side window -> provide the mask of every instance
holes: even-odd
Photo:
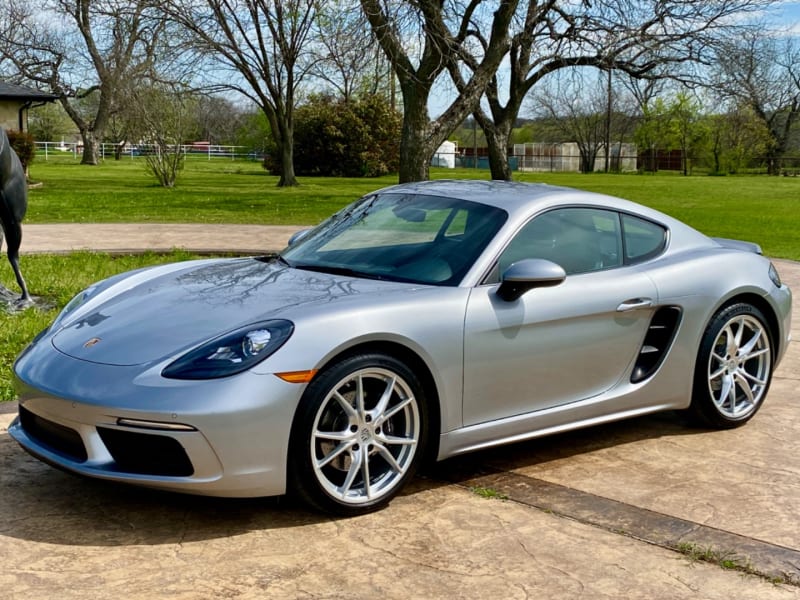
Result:
[[[527,258],[544,258],[562,266],[568,275],[607,269],[620,266],[622,262],[622,240],[620,231],[619,216],[616,212],[598,209],[582,208],[565,208],[551,211],[532,219],[514,238],[499,259],[499,272],[501,273],[514,262]]]
[[[630,264],[645,261],[661,253],[665,247],[667,239],[667,230],[660,225],[633,216],[622,214],[622,221],[625,249],[625,264]]]

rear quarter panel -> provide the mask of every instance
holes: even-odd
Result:
[[[774,361],[776,366],[785,351],[788,332],[786,325],[791,313],[791,295],[787,287],[777,288],[769,278],[769,260],[757,254],[729,249],[711,247],[670,254],[649,264],[647,271],[658,291],[658,304],[678,306],[682,309],[682,320],[668,359],[657,376],[661,380],[668,379],[670,385],[681,389],[687,407],[690,401],[693,375],[700,341],[711,318],[723,306],[741,296],[751,294],[763,299],[769,306],[777,320],[780,332],[774,341],[777,346]]]

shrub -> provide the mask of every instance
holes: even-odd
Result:
[[[384,98],[372,95],[348,102],[323,95],[312,97],[295,111],[294,148],[294,168],[298,175],[317,176],[376,177],[399,171],[399,142],[401,123],[401,115],[391,109]],[[269,154],[264,160],[264,168],[274,174],[279,173],[280,166]]]
[[[26,132],[7,130],[7,134],[11,146],[14,150],[19,158],[25,172],[27,174],[29,165],[34,159],[36,150],[35,143],[33,136]]]

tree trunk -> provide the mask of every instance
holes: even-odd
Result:
[[[779,175],[780,170],[778,166],[778,159],[774,156],[767,156],[767,175]]]
[[[427,110],[427,95],[423,93],[414,95],[404,89],[404,112],[400,148],[399,183],[425,181],[429,179],[430,160],[439,144],[431,139],[430,130],[430,123]]]
[[[508,149],[511,130],[511,120],[505,119],[493,123],[488,119],[481,117],[473,117],[477,118],[486,138],[488,149],[488,154],[491,177],[494,180],[501,180],[512,181],[512,174],[508,158]]]
[[[488,156],[491,175],[490,179],[512,181],[512,174],[508,158],[507,147],[508,138],[501,135],[494,131],[489,135],[487,135]]]
[[[780,173],[779,163],[780,153],[777,147],[777,144],[771,144],[766,152],[767,172],[768,175],[779,175]]]
[[[81,133],[83,144],[83,150],[81,164],[92,165],[99,165],[99,147],[98,138],[95,131],[89,130],[83,130]]]
[[[425,181],[429,179],[429,166],[431,154],[425,146],[426,136],[418,132],[413,132],[407,137],[404,131],[403,140],[400,149],[400,158],[399,183],[404,183],[421,181]]]
[[[588,147],[583,147],[579,146],[580,162],[580,169],[582,173],[593,173],[597,154],[597,148],[593,149]]]
[[[293,159],[293,140],[291,135],[283,137],[279,150],[281,158],[281,175],[278,183],[278,187],[293,187],[299,185],[295,173]]]
[[[299,185],[295,173],[294,166],[293,145],[294,141],[293,134],[293,129],[290,116],[285,113],[281,114],[276,114],[262,107],[262,109],[267,116],[271,126],[276,147],[276,151],[280,157],[280,176],[277,187],[293,187]]]

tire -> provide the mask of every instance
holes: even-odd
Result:
[[[427,404],[423,388],[415,374],[404,364],[393,357],[381,354],[367,354],[348,357],[328,367],[312,381],[304,394],[293,423],[288,460],[289,488],[302,500],[318,510],[343,516],[352,516],[373,511],[385,506],[414,474],[425,452],[429,424]]]
[[[705,424],[716,428],[725,429],[741,426],[752,418],[762,405],[770,386],[772,375],[774,346],[766,318],[756,307],[745,303],[738,303],[722,309],[714,315],[705,331],[700,344],[695,371],[691,412]]]

